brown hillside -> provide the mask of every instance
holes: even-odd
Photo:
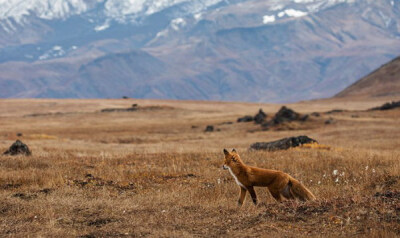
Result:
[[[392,96],[400,96],[400,57],[399,57],[382,66],[372,73],[361,79],[356,82],[347,88],[336,95],[335,97],[345,97],[354,96],[369,97]]]

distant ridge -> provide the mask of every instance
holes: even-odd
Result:
[[[362,78],[339,93],[334,97],[372,97],[395,96],[400,96],[400,57],[398,57],[393,60],[385,64],[367,76]]]

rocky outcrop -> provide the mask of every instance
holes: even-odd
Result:
[[[31,152],[28,146],[19,140],[18,140],[12,144],[8,150],[3,153],[5,155],[23,155],[30,156],[31,154]]]
[[[294,137],[284,138],[276,141],[268,142],[259,142],[255,143],[250,146],[250,149],[255,150],[266,150],[270,151],[281,150],[285,150],[293,147],[297,147],[303,145],[301,144],[318,143],[317,141],[313,139],[306,136],[297,136],[299,137]]]

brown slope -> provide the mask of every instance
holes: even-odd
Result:
[[[392,96],[400,96],[400,57],[397,58],[382,66],[370,74],[363,78],[359,80],[336,95],[335,97],[351,97],[355,96],[362,97],[369,97]]]

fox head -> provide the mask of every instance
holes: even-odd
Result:
[[[235,149],[234,149],[230,152],[225,149],[223,151],[225,156],[224,161],[222,168],[226,170],[235,166],[241,163],[241,159],[240,159],[239,155]]]

